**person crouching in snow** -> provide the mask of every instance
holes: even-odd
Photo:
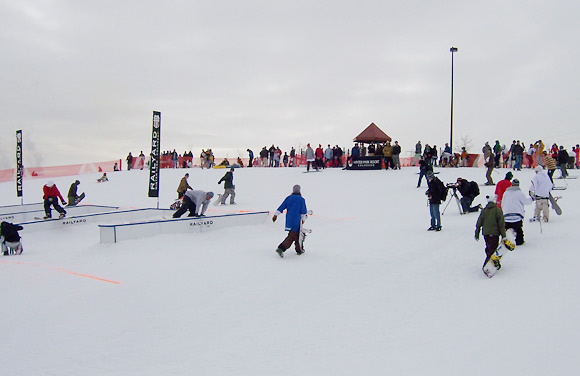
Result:
[[[280,257],[283,257],[285,251],[294,243],[296,252],[300,256],[304,251],[300,245],[299,239],[300,233],[300,227],[303,222],[303,218],[307,214],[307,210],[305,200],[301,195],[301,189],[300,185],[294,185],[291,195],[287,196],[283,202],[278,208],[271,220],[275,222],[280,214],[285,210],[287,211],[286,216],[285,230],[288,231],[288,235],[279,245],[276,251]]]
[[[44,219],[52,218],[51,209],[52,205],[56,211],[60,213],[59,218],[63,218],[66,216],[66,212],[58,203],[58,198],[60,198],[62,205],[68,204],[64,200],[61,194],[56,186],[53,181],[48,181],[46,185],[43,186],[43,197],[44,203],[45,215]]]
[[[0,236],[1,250],[3,255],[6,256],[13,254],[19,255],[22,253],[23,249],[18,231],[23,230],[23,227],[20,225],[15,225],[11,223],[7,222],[2,222],[0,225]]]
[[[109,181],[107,176],[105,172],[102,176],[98,179],[97,180],[98,183],[105,182]]]
[[[190,211],[188,217],[199,217],[203,216],[209,205],[211,199],[213,198],[214,194],[213,192],[206,192],[199,190],[189,190],[184,194],[183,198],[183,202],[180,208],[173,214],[173,218],[180,218],[186,211]]]
[[[499,237],[505,238],[506,236],[505,222],[502,210],[498,208],[494,200],[494,197],[486,196],[488,202],[485,208],[481,211],[476,224],[475,239],[479,242],[480,232],[483,232],[484,239],[486,244],[485,252],[486,254],[486,258],[483,265],[487,263],[493,254],[497,249],[499,245]],[[501,266],[498,260],[492,260],[495,267],[499,269]]]

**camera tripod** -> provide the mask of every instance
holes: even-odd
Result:
[[[463,213],[464,215],[460,199],[457,194],[457,188],[453,185],[447,187],[447,188],[452,189],[452,193],[450,196],[449,200],[445,206],[441,214],[443,215],[445,212],[451,201],[452,201],[454,197],[457,204],[459,212],[462,216]]]

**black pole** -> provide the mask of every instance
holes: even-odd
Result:
[[[450,50],[452,56],[451,73],[451,104],[450,125],[450,140],[449,144],[453,154],[453,85],[453,75],[454,71],[453,64],[453,54],[459,50],[455,47],[451,47]]]

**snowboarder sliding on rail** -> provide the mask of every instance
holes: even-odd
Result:
[[[48,219],[52,218],[51,209],[52,205],[56,211],[60,213],[60,218],[64,218],[66,216],[66,212],[58,203],[58,198],[60,198],[62,205],[68,204],[64,200],[61,194],[56,186],[53,181],[48,181],[46,185],[43,186],[43,197],[44,203],[45,215],[44,219]]]
[[[300,233],[300,228],[304,217],[307,213],[307,209],[305,200],[301,195],[301,189],[300,185],[294,185],[293,187],[292,194],[287,197],[279,207],[272,218],[273,223],[277,220],[277,216],[281,214],[285,210],[287,211],[286,216],[285,230],[288,231],[288,235],[278,247],[276,250],[280,257],[284,257],[284,253],[294,242],[296,253],[300,255],[305,252],[300,245],[299,239]]]

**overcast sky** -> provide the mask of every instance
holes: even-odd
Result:
[[[308,143],[352,147],[352,139],[372,122],[401,144],[404,151],[411,150],[417,141],[441,146],[450,139],[451,45],[460,49],[454,55],[454,147],[462,145],[461,137],[471,139],[473,152],[479,152],[484,141],[508,143],[517,138],[528,144],[538,139],[571,147],[580,142],[579,113],[580,2],[576,0],[554,1],[406,1],[235,0],[177,1],[119,0],[112,1],[0,0],[0,53],[1,169],[14,166],[15,130],[23,129],[25,167],[102,161],[125,157],[128,152],[149,154],[153,110],[162,112],[162,150],[192,151],[197,157],[202,148],[211,148],[219,155],[234,156],[275,144],[285,151]]]

